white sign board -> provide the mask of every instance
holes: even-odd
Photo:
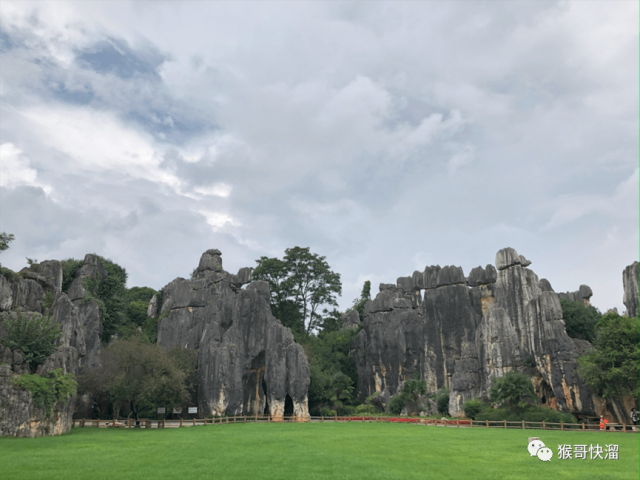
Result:
[[[157,409],[157,413],[159,414],[163,414],[166,413],[166,408],[164,407],[158,407]]]
[[[189,407],[188,409],[188,413],[191,414],[197,414],[197,409],[198,411],[197,407]]]
[[[181,414],[182,410],[181,408],[173,408],[173,414]]]

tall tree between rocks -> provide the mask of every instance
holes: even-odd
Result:
[[[322,325],[322,318],[320,314],[320,307],[324,305],[337,306],[336,296],[341,295],[342,289],[339,274],[331,271],[325,257],[310,252],[310,248],[294,247],[285,250],[285,255],[283,259],[263,257],[256,261],[259,265],[252,273],[254,280],[264,280],[269,283],[271,292],[271,303],[272,313],[295,333],[299,333],[302,341],[306,339],[314,329]]]

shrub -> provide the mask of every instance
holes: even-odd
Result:
[[[53,407],[58,403],[67,401],[69,397],[75,394],[77,389],[77,384],[72,374],[63,374],[61,367],[50,372],[47,377],[41,376],[37,374],[25,374],[21,375],[14,381],[14,385],[29,391],[32,395],[33,405],[37,408],[44,408],[46,417],[51,417],[53,411]]]
[[[449,415],[449,397],[450,393],[448,389],[442,387],[436,394],[435,402],[437,406],[438,412],[443,415]]]
[[[396,415],[400,415],[406,404],[406,398],[401,394],[396,394],[390,401],[387,409],[389,413]]]
[[[19,312],[11,314],[5,314],[2,320],[6,331],[6,337],[0,340],[7,348],[20,348],[24,353],[24,360],[29,363],[32,371],[50,355],[55,351],[55,343],[62,335],[58,324],[52,324],[48,316],[41,316],[35,313],[30,316]]]
[[[378,413],[376,408],[372,405],[363,404],[358,406],[355,409],[355,413],[364,414],[374,414]]]
[[[53,294],[52,292],[46,292],[44,301],[43,302],[43,308],[46,309],[50,309],[53,304],[54,299]]]
[[[497,404],[506,403],[512,411],[520,410],[527,406],[529,402],[537,401],[530,377],[522,373],[511,371],[506,373],[503,377],[493,379],[493,384],[490,390],[490,395],[491,401]]]
[[[355,407],[354,407],[350,405],[346,405],[342,407],[342,414],[345,415],[353,415],[355,411]]]
[[[75,277],[77,270],[83,265],[83,261],[70,258],[61,261],[63,272],[62,292],[68,293],[70,287]]]
[[[499,408],[495,409],[490,407],[486,407],[476,416],[476,420],[503,421],[501,420],[514,421],[519,421],[540,422],[544,421],[550,423],[559,423],[576,424],[577,422],[574,416],[568,413],[559,412],[548,407],[543,407],[530,405],[519,411],[512,411],[507,408]]]
[[[573,301],[565,299],[560,299],[566,331],[569,337],[586,340],[592,342],[595,338],[596,330],[596,326],[602,315],[594,306],[585,306],[582,301]]]
[[[20,275],[8,268],[0,266],[0,274],[4,276],[7,280],[14,281],[15,281],[19,280],[20,276]]]
[[[463,409],[466,417],[475,420],[477,415],[483,410],[484,406],[483,402],[477,399],[472,399],[465,402],[463,406]]]

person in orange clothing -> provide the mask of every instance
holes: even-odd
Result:
[[[605,431],[609,422],[603,415],[601,415],[600,420],[600,429],[601,431]]]

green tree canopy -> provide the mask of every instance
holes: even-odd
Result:
[[[157,345],[147,343],[137,336],[126,340],[118,340],[112,343],[103,350],[101,356],[101,367],[89,370],[79,378],[82,391],[91,392],[97,396],[106,395],[113,403],[116,416],[124,405],[128,405],[137,420],[140,411],[157,405],[172,409],[190,398],[186,383],[187,375],[181,368],[176,358]]]
[[[412,378],[405,381],[402,391],[402,395],[406,398],[406,404],[409,408],[411,413],[417,413],[419,397],[427,393],[427,385],[425,380],[421,380],[417,374]]]
[[[638,399],[639,379],[639,318],[622,316],[611,312],[604,315],[598,323],[596,329],[596,336],[593,350],[579,358],[579,374],[596,393],[604,398],[620,398],[628,396]]]
[[[15,238],[13,234],[8,234],[5,232],[1,232],[0,235],[0,252],[2,252],[8,249],[9,247],[9,243],[13,241]]]
[[[320,314],[320,308],[324,305],[337,306],[336,296],[341,295],[342,289],[339,274],[331,271],[325,257],[310,252],[310,248],[294,247],[285,250],[285,255],[283,259],[263,257],[255,261],[259,264],[253,272],[253,280],[265,280],[270,284],[272,313],[286,317],[280,319],[286,325],[296,330],[302,327],[303,336],[302,341],[306,340],[314,329],[322,325],[322,318]],[[295,312],[293,305],[299,311],[299,317]]]
[[[494,378],[490,393],[491,401],[498,404],[506,403],[511,411],[520,411],[536,399],[530,377],[522,373],[511,371],[502,377]]]
[[[573,301],[565,299],[560,299],[567,333],[570,337],[591,341],[592,343],[595,338],[595,328],[602,315],[599,310],[592,306],[585,306],[582,301]]]

